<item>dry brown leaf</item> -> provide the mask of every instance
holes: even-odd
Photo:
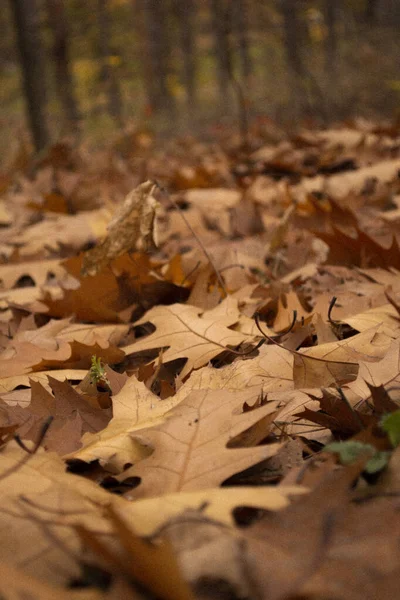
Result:
[[[355,229],[355,235],[349,235],[333,225],[332,227],[332,233],[316,232],[316,235],[324,241],[329,247],[328,263],[333,264],[345,265],[350,264],[361,268],[374,267],[380,267],[384,269],[391,267],[400,268],[400,248],[397,239],[393,236],[389,247],[385,247],[378,243],[366,233],[357,227]]]
[[[71,324],[71,319],[64,319],[59,321],[51,320],[41,328],[20,329],[0,355],[0,378],[26,374],[32,371],[42,371],[51,368],[89,368],[91,363],[91,357],[95,355],[102,358],[104,362],[111,364],[119,363],[124,357],[124,353],[115,346],[127,331],[127,327],[123,325],[103,326],[98,327],[76,324]],[[112,339],[114,343],[110,343]]]
[[[346,339],[333,341],[309,348],[301,349],[301,354],[320,359],[345,362],[376,361],[380,359],[385,355],[393,341],[393,337],[388,335],[385,328],[379,323],[365,330]]]
[[[111,410],[92,406],[67,382],[58,381],[49,377],[49,384],[54,396],[38,383],[31,381],[32,396],[30,404],[26,407],[2,405],[1,416],[3,425],[18,424],[18,433],[22,439],[37,441],[44,423],[51,414],[54,419],[44,441],[45,447],[62,455],[73,452],[79,447],[82,435],[86,432],[94,432],[104,429],[111,417]]]
[[[139,499],[132,502],[129,513],[137,524],[135,528],[140,535],[151,535],[163,524],[187,510],[198,510],[206,517],[228,526],[234,527],[233,510],[241,506],[266,509],[273,511],[285,508],[289,503],[289,497],[307,493],[307,489],[301,486],[259,487],[241,487],[212,488],[191,492],[181,492],[144,499]],[[130,495],[126,494],[125,498],[130,499]]]
[[[276,345],[265,345],[260,348],[258,356],[250,360],[242,360],[236,361],[229,365],[217,369],[210,367],[204,367],[192,373],[189,379],[179,390],[176,394],[182,398],[192,390],[217,389],[236,390],[243,390],[251,388],[256,392],[266,393],[271,391],[292,390],[294,386],[293,381],[293,354],[287,350]]]
[[[40,581],[34,577],[26,574],[22,568],[17,568],[5,562],[0,564],[0,592],[3,598],[12,600],[25,597],[34,600],[54,600],[54,598],[61,600],[102,600],[103,596],[99,591],[95,590],[76,591],[66,590],[59,586],[53,586]]]
[[[346,316],[341,318],[341,321],[348,324],[356,330],[361,332],[370,329],[379,325],[380,332],[390,338],[395,339],[400,336],[400,325],[397,312],[391,304],[385,304],[378,307],[370,309],[352,316]]]
[[[145,387],[144,383],[138,381],[136,377],[132,376],[126,382],[121,391],[112,398],[113,416],[107,427],[95,434],[87,434],[82,438],[83,447],[68,457],[88,461],[99,460],[104,467],[113,472],[121,472],[125,465],[143,458],[149,454],[141,444],[135,442],[130,434],[136,431],[162,422],[164,415],[181,401],[181,397],[173,396],[163,401]]]
[[[24,565],[24,573],[29,576],[34,576],[47,583],[54,585],[64,584],[69,578],[80,574],[73,556],[62,548],[64,544],[72,553],[79,553],[79,543],[71,529],[64,526],[78,522],[86,524],[95,529],[110,531],[102,515],[96,510],[94,502],[99,506],[111,503],[109,494],[93,483],[65,472],[65,466],[56,454],[41,451],[30,457],[29,461],[17,468],[15,467],[22,459],[26,460],[27,453],[13,444],[9,444],[0,454],[0,495],[1,499],[0,522],[0,529],[10,542],[0,547],[0,560],[15,566]],[[54,543],[54,537],[49,536],[47,527],[61,544]]]
[[[36,286],[43,286],[48,280],[50,275],[59,278],[64,274],[64,270],[60,263],[60,259],[47,259],[49,260],[33,261],[18,263],[13,263],[0,265],[0,280],[3,288],[12,288],[24,277],[30,277]]]
[[[312,358],[303,353],[297,352],[294,357],[294,363],[293,374],[295,387],[299,389],[309,388],[326,387],[338,385],[340,386],[356,379],[359,367],[357,363],[353,363],[345,361],[337,361]]]
[[[159,306],[148,311],[136,324],[137,325],[148,322],[154,323],[156,329],[154,333],[122,348],[127,356],[145,350],[160,348],[168,348],[163,354],[163,363],[185,357],[187,361],[180,375],[182,379],[193,370],[205,365],[229,346],[237,346],[244,341],[253,341],[253,337],[228,328],[239,321],[238,301],[229,296],[223,302],[213,309],[204,312],[195,306],[176,304],[169,306]]]
[[[157,239],[155,226],[156,220],[156,211],[158,204],[152,194],[156,186],[152,181],[146,181],[130,192],[116,212],[108,225],[106,238],[98,245],[84,254],[82,266],[82,274],[94,276],[114,259],[120,256],[126,252],[154,250],[157,246]]]
[[[374,363],[366,362],[361,362],[357,379],[344,387],[344,390],[351,403],[359,405],[367,401],[371,398],[371,390],[367,384],[376,387],[383,385],[390,394],[390,388],[394,388],[393,394],[395,398],[398,398],[396,392],[400,379],[400,345],[397,339],[391,345],[385,357],[379,361]]]
[[[46,253],[58,251],[61,245],[67,246],[77,250],[85,246],[85,244],[92,242],[100,236],[105,234],[109,215],[108,209],[102,208],[96,211],[82,212],[76,215],[48,215],[47,219],[24,229],[15,236],[15,241],[10,239],[9,243],[13,243],[19,250],[21,257],[37,256],[41,251],[46,257]]]
[[[219,484],[232,475],[276,454],[281,446],[279,443],[248,448],[227,448],[228,442],[244,431],[250,428],[267,415],[273,414],[277,408],[277,404],[273,402],[254,410],[245,413],[241,412],[244,400],[253,405],[256,399],[253,392],[246,395],[242,392],[216,391],[205,390],[192,392],[178,406],[169,413],[166,422],[153,428],[145,429],[130,436],[144,446],[153,450],[151,455],[121,474],[122,481],[128,477],[141,477],[141,484],[132,493],[133,498],[140,498],[181,491],[193,491]]]
[[[121,571],[130,579],[141,584],[144,588],[161,600],[195,600],[188,583],[184,579],[172,545],[166,539],[159,539],[157,544],[141,539],[115,510],[109,508],[108,515],[123,551],[113,557],[106,545],[85,528],[78,526],[77,531],[83,541],[102,559],[110,557],[115,564],[117,574]],[[154,578],[154,571],[158,573]]]
[[[48,375],[60,381],[68,380],[77,381],[81,381],[87,374],[87,369],[61,369],[59,370],[43,371],[35,373],[31,373],[24,375],[18,375],[0,378],[0,393],[5,392],[10,392],[19,386],[30,387],[30,380],[40,382],[47,390],[48,384]]]

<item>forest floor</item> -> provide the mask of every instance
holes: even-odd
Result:
[[[188,136],[158,143],[147,130],[127,132],[102,150],[60,142],[33,160],[23,143],[1,176],[0,301],[0,523],[4,542],[0,550],[0,596],[8,598],[116,600],[120,598],[177,600],[231,598],[371,600],[396,597],[399,577],[400,411],[400,130],[395,126],[359,120],[330,130],[299,130],[290,137],[267,119],[253,126],[246,145],[234,131],[220,128],[209,143]]]

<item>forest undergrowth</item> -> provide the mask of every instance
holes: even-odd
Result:
[[[359,120],[324,130],[301,129],[289,136],[268,121],[251,128],[246,145],[232,130],[222,130],[208,143],[189,136],[160,143],[146,130],[128,131],[101,151],[60,142],[33,160],[22,145],[0,178],[0,311],[0,525],[4,539],[0,551],[0,595],[5,598],[118,599],[160,598],[173,600],[231,598],[371,600],[396,597],[399,577],[400,411],[400,131],[398,126]]]

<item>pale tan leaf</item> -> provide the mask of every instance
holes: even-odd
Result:
[[[13,263],[0,265],[0,280],[2,284],[2,287],[11,288],[24,276],[30,276],[34,282],[36,286],[41,286],[45,284],[50,274],[58,278],[64,275],[65,271],[61,264],[61,259],[48,259],[47,260],[23,262],[15,264]]]
[[[0,392],[8,392],[13,390],[19,386],[23,386],[30,387],[30,380],[39,382],[47,389],[49,389],[47,376],[49,375],[58,380],[63,381],[67,379],[77,381],[83,380],[87,373],[87,369],[54,369],[56,370],[40,371],[42,372],[31,373],[24,375],[17,375],[0,378]]]
[[[399,398],[397,391],[400,381],[400,343],[396,339],[392,344],[384,358],[377,362],[372,363],[368,362],[364,362],[360,363],[359,373],[356,380],[346,385],[344,389],[346,395],[353,405],[364,402],[371,398],[371,391],[367,384],[376,387],[383,385],[392,397]],[[391,394],[390,391],[393,386],[394,390]]]
[[[293,374],[295,387],[299,389],[304,388],[328,387],[331,386],[342,385],[356,379],[358,372],[358,364],[344,361],[339,361],[320,359],[314,359],[302,353],[299,352],[294,355],[294,365]]]
[[[130,468],[121,475],[122,479],[133,476],[141,478],[141,484],[131,493],[134,498],[155,496],[161,493],[198,490],[219,484],[232,475],[276,454],[281,447],[279,443],[255,447],[227,448],[228,442],[257,423],[267,415],[273,414],[277,408],[277,403],[271,402],[259,408],[243,413],[242,408],[245,401],[252,405],[257,399],[253,393],[202,390],[193,392],[178,406],[168,414],[168,419],[160,425],[131,434],[132,438],[153,451],[151,455]]]
[[[135,442],[130,434],[143,428],[159,424],[163,419],[164,415],[181,401],[181,396],[174,396],[162,401],[133,375],[127,381],[119,393],[112,398],[113,408],[113,418],[105,429],[95,434],[85,434],[82,439],[83,447],[68,457],[88,461],[98,460],[110,471],[119,472],[123,469],[124,465],[142,459],[150,453],[140,444]]]
[[[400,323],[396,309],[390,304],[386,304],[352,316],[342,318],[341,321],[348,324],[356,330],[362,332],[377,326],[380,325],[379,332],[391,339],[395,339],[400,337]]]
[[[136,324],[150,322],[155,325],[156,331],[148,336],[122,348],[127,355],[147,350],[158,348],[168,348],[163,355],[163,363],[185,357],[187,361],[180,375],[183,379],[193,369],[197,369],[205,365],[229,346],[237,346],[246,340],[253,341],[253,337],[228,328],[239,321],[240,314],[238,308],[238,301],[231,297],[227,297],[223,302],[213,309],[203,312],[199,308],[188,305],[176,304],[169,306],[158,306],[147,312]]]
[[[106,231],[106,226],[109,216],[109,210],[102,208],[94,211],[82,212],[76,215],[50,215],[44,220],[27,228],[20,232],[16,240],[21,247],[19,251],[21,256],[33,256],[47,248],[53,251],[57,251],[60,244],[71,246],[72,248],[79,249],[89,242],[92,242],[104,232]]]
[[[299,486],[283,487],[244,487],[212,488],[198,491],[174,493],[132,502],[129,512],[135,523],[135,531],[141,535],[150,535],[164,523],[170,519],[189,509],[200,510],[204,516],[220,522],[230,526],[234,525],[232,511],[237,507],[243,506],[257,508],[262,508],[273,511],[285,508],[289,503],[289,496],[308,493],[306,488]],[[130,499],[129,494],[125,498]]]
[[[204,367],[192,373],[190,379],[178,390],[177,395],[182,398],[192,390],[216,389],[237,390],[253,389],[251,390],[265,393],[273,391],[292,390],[294,386],[293,379],[293,354],[287,350],[276,345],[264,345],[259,350],[259,355],[250,360],[239,360],[219,369]]]
[[[126,252],[135,250],[144,252],[157,248],[157,243],[155,226],[156,218],[156,211],[158,204],[152,195],[156,185],[150,181],[146,181],[130,192],[114,215],[107,228],[107,236],[101,241],[99,245],[85,253],[82,268],[82,275],[95,275],[106,265]]]

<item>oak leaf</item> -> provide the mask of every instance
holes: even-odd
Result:
[[[219,484],[232,475],[274,455],[283,446],[279,443],[253,447],[227,448],[228,443],[237,436],[277,410],[278,404],[273,402],[245,413],[241,412],[245,400],[254,405],[254,392],[246,395],[242,392],[236,392],[203,390],[191,392],[176,408],[169,412],[167,420],[160,425],[131,434],[132,438],[146,447],[154,450],[152,454],[124,472],[120,477],[123,481],[128,477],[140,477],[142,481],[132,494],[134,498],[153,496],[163,493],[198,490]]]
[[[180,375],[182,379],[193,370],[202,367],[219,354],[227,349],[228,345],[237,346],[246,340],[251,342],[255,338],[228,328],[239,321],[240,315],[237,301],[229,296],[219,305],[213,309],[204,312],[199,308],[188,305],[174,304],[170,306],[158,306],[147,312],[135,325],[143,324],[150,321],[156,328],[155,332],[123,348],[124,352],[128,355],[146,350],[160,348],[168,348],[163,354],[163,363],[185,357],[187,361]]]
[[[233,509],[242,506],[257,508],[261,508],[272,511],[279,510],[289,505],[289,496],[307,493],[307,489],[301,486],[257,487],[243,487],[233,487],[213,488],[189,492],[181,492],[143,499],[139,499],[132,502],[129,513],[136,523],[135,530],[141,535],[150,535],[164,523],[186,510],[200,510],[202,515],[229,526],[234,526]],[[130,499],[130,495],[126,494],[125,498]]]
[[[47,219],[27,227],[16,234],[15,239],[9,240],[19,247],[21,257],[37,256],[40,253],[52,251],[58,251],[61,245],[68,246],[74,249],[79,250],[87,244],[92,242],[106,231],[106,224],[109,217],[109,213],[108,209],[103,208],[93,211],[81,212],[76,215],[47,215]]]
[[[181,397],[174,396],[162,401],[133,375],[126,382],[119,393],[113,396],[112,400],[113,410],[113,417],[104,429],[94,434],[90,433],[85,434],[82,439],[83,447],[72,454],[68,457],[88,462],[97,460],[110,471],[120,472],[125,465],[143,458],[149,454],[143,447],[132,438],[131,434],[136,431],[162,422],[165,414],[181,401]]]
[[[243,390],[252,389],[255,393],[260,392],[264,393],[292,390],[294,386],[293,379],[293,353],[277,345],[264,345],[259,350],[259,355],[249,360],[239,360],[218,369],[208,366],[193,372],[187,382],[182,385],[176,394],[183,399],[190,391],[207,389],[218,390]]]
[[[383,247],[367,234],[357,227],[355,227],[356,237],[349,235],[333,225],[332,228],[332,233],[318,232],[314,233],[329,246],[328,263],[346,265],[351,264],[362,268],[373,267],[380,267],[384,269],[391,267],[400,268],[400,248],[397,239],[393,236],[391,244],[389,248]]]
[[[60,259],[45,259],[38,261],[31,261],[5,264],[0,266],[0,280],[4,288],[13,288],[24,277],[30,277],[36,286],[41,286],[45,284],[51,276],[59,278],[64,274],[64,270],[60,263],[61,263]]]
[[[0,393],[2,393],[2,397],[4,397],[3,393],[11,392],[18,387],[30,387],[30,381],[37,381],[41,383],[43,387],[48,388],[48,375],[60,381],[68,380],[79,381],[83,380],[87,374],[87,369],[60,369],[56,370],[34,372],[22,375],[17,375],[0,378]]]
[[[60,367],[69,368],[89,368],[91,356],[95,354],[102,357],[103,361],[112,364],[120,362],[125,354],[116,346],[128,329],[126,325],[97,326],[80,324],[71,324],[70,318],[60,320],[51,320],[44,326],[37,328],[34,324],[21,322],[19,329],[0,354],[0,377],[9,377],[30,372]]]
[[[40,383],[31,381],[32,396],[30,404],[26,407],[2,405],[2,424],[19,424],[17,432],[22,439],[36,441],[40,433],[43,424],[50,415],[55,417],[47,434],[44,444],[46,448],[58,452],[61,456],[79,448],[81,436],[88,431],[94,432],[103,429],[111,418],[111,410],[93,406],[84,400],[78,392],[67,382],[58,381],[49,377],[49,384],[54,395],[47,391]]]
[[[380,361],[372,363],[368,362],[361,362],[357,379],[343,387],[347,397],[353,406],[358,405],[371,400],[372,396],[371,386],[375,387],[384,386],[394,400],[399,401],[399,397],[396,393],[400,380],[400,341],[395,339],[392,343],[387,353]],[[393,387],[393,393],[390,392]]]

